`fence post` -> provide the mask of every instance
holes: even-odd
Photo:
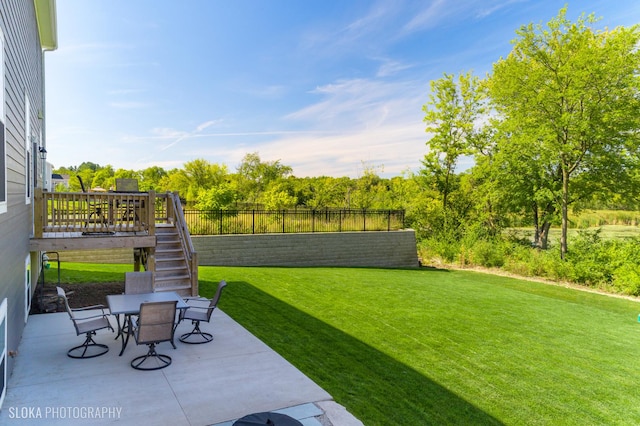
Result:
[[[284,208],[282,211],[282,233],[285,233],[285,225],[286,215],[286,211]]]
[[[255,210],[256,209],[252,210],[252,234],[255,234]]]
[[[223,212],[221,208],[219,211],[219,235],[222,235],[223,231]]]
[[[387,221],[388,223],[388,227],[387,231],[389,232],[390,231],[391,223],[391,210],[389,210],[388,213]]]

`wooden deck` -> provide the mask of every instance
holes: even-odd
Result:
[[[131,233],[92,233],[70,232],[48,232],[43,234],[42,238],[32,238],[30,241],[30,251],[54,251],[96,249],[131,248],[145,248],[156,247],[156,237],[145,232]]]

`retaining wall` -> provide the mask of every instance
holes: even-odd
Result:
[[[415,232],[410,230],[388,232],[384,231],[325,233],[266,234],[240,235],[191,236],[197,254],[199,265],[206,266],[332,266],[355,267],[389,267],[412,268],[418,266]],[[61,262],[122,263],[133,263],[133,249],[114,249],[110,250],[60,251]]]
[[[412,229],[402,231],[380,232],[375,231],[367,232],[313,233],[203,236],[192,237],[200,265],[239,266],[334,266],[357,267],[418,267],[418,262],[415,235]]]

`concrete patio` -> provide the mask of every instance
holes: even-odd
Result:
[[[165,369],[154,371],[138,371],[130,367],[131,358],[146,353],[147,346],[138,346],[131,339],[122,357],[118,356],[121,346],[120,340],[114,340],[115,334],[107,330],[98,331],[95,340],[110,346],[108,354],[90,359],[72,359],[66,356],[67,349],[82,343],[84,336],[77,337],[67,313],[32,315],[29,319],[16,358],[14,371],[8,381],[8,390],[0,415],[0,424],[31,425],[107,424],[138,425],[143,424],[166,425],[203,425],[230,426],[237,419],[252,412],[277,411],[297,419],[307,426],[349,426],[363,424],[334,401],[330,395],[280,356],[221,311],[215,310],[211,322],[201,324],[201,328],[215,335],[214,342],[200,345],[188,345],[176,340],[176,350],[167,342],[158,345],[158,352],[170,355],[174,362]],[[191,322],[184,322],[177,327],[176,336],[191,330]],[[111,316],[111,323],[115,326],[115,319]]]

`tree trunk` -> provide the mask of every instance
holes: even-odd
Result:
[[[540,230],[538,246],[540,249],[544,250],[548,249],[548,241],[549,231],[551,226],[551,222],[544,222]]]
[[[567,246],[568,212],[569,188],[569,173],[566,169],[566,167],[563,167],[562,172],[562,203],[561,210],[562,208],[561,235],[561,259],[564,260],[567,252]]]
[[[541,231],[539,221],[539,216],[538,207],[536,203],[534,202],[531,207],[532,207],[533,216],[534,228],[535,233],[534,236],[534,246],[540,248],[540,235]]]

